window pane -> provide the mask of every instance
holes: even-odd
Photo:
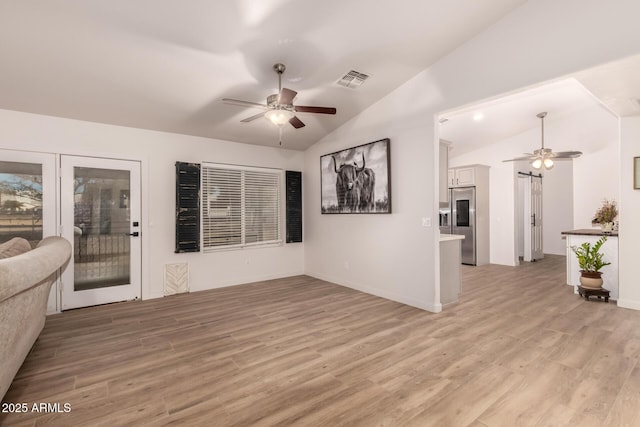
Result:
[[[278,175],[270,173],[245,172],[245,213],[246,243],[268,242],[277,240],[279,236],[279,221],[278,217],[279,201],[279,184]]]
[[[130,284],[130,206],[129,202],[130,186],[130,171],[121,170],[74,167],[74,289],[77,291]]]
[[[0,244],[14,237],[21,237],[27,239],[34,248],[43,237],[42,218],[42,164],[0,161]]]
[[[280,198],[280,172],[268,170],[264,172],[251,170],[229,169],[214,167],[203,167],[203,183],[202,188],[203,210],[203,248],[252,245],[277,242],[280,240],[279,220]]]
[[[212,247],[242,244],[241,235],[241,171],[207,168],[203,168],[203,247]]]

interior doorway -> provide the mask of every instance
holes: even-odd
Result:
[[[534,262],[543,258],[543,187],[542,182],[543,178],[542,174],[535,175],[531,173],[518,172],[517,197],[516,195],[517,204],[516,208],[518,252],[519,258],[526,262]]]

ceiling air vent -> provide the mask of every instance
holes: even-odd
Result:
[[[366,74],[353,70],[351,70],[348,72],[335,83],[344,87],[345,87],[354,89],[362,85],[370,76]]]

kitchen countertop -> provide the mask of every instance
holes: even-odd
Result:
[[[604,233],[599,229],[578,229],[576,230],[564,231],[560,233],[563,235],[576,235],[599,236],[612,236],[617,237],[619,231],[615,230],[609,233]]]
[[[446,241],[461,240],[465,239],[465,237],[464,235],[444,234],[440,234],[440,242]]]

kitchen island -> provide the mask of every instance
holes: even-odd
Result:
[[[440,234],[440,303],[444,306],[457,302],[461,289],[462,277],[461,270],[462,266],[461,261],[461,242],[465,237],[462,235],[444,234]]]
[[[612,263],[602,268],[603,288],[610,290],[610,298],[614,300],[618,300],[618,231],[613,231],[610,233],[604,233],[599,229],[579,229],[577,230],[565,231],[561,233],[566,238],[566,269],[567,275],[566,280],[568,285],[574,286],[574,292],[577,292],[577,288],[580,284],[580,270],[577,258],[571,247],[578,246],[585,242],[589,243],[593,245],[603,236],[607,236],[607,240],[603,245],[600,250],[604,255],[604,261]]]

